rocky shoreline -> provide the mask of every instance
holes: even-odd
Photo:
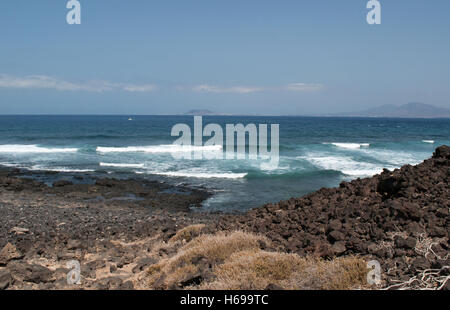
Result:
[[[230,230],[239,229],[265,235],[280,248],[302,256],[311,255],[327,258],[355,255],[380,261],[383,272],[384,287],[400,288],[415,276],[427,270],[433,270],[440,278],[450,277],[450,246],[449,242],[450,230],[450,146],[441,146],[435,152],[433,157],[416,166],[407,165],[393,171],[386,170],[382,173],[371,178],[359,179],[349,182],[342,182],[338,188],[325,188],[300,198],[295,198],[275,204],[269,204],[253,210],[242,216],[225,217],[217,226],[217,230]],[[450,281],[446,281],[446,289],[450,287]]]
[[[444,146],[437,149],[432,158],[416,166],[408,165],[394,171],[386,171],[373,177],[343,183],[337,188],[323,189],[300,198],[295,198],[275,204],[269,204],[240,215],[208,214],[190,211],[193,206],[201,204],[210,194],[201,190],[136,179],[132,180],[98,179],[88,184],[60,179],[49,186],[32,178],[27,178],[23,171],[15,169],[0,169],[0,289],[150,289],[159,287],[147,284],[147,270],[162,260],[174,256],[177,248],[163,246],[183,228],[188,226],[201,227],[197,233],[229,232],[238,230],[260,234],[269,239],[272,245],[270,250],[329,259],[356,255],[368,260],[375,259],[381,263],[383,287],[402,288],[408,285],[413,288],[440,284],[448,289],[450,281],[443,282],[450,274],[449,242],[450,228],[450,147]],[[66,276],[70,271],[66,264],[73,259],[81,263],[82,285],[68,285]],[[432,279],[427,283],[420,283],[413,278],[421,274]],[[202,279],[203,275],[196,274],[194,279]],[[433,274],[426,274],[427,270],[433,270]],[[442,281],[431,281],[438,278]]]
[[[98,179],[92,184],[75,184],[69,181],[57,180],[50,186],[29,178],[30,173],[15,169],[5,169],[0,171],[0,250],[0,289],[65,289],[69,288],[104,289],[134,289],[135,277],[148,265],[156,261],[148,256],[154,244],[168,239],[184,226],[201,223],[209,223],[217,217],[189,211],[211,195],[207,192],[182,186],[174,187],[166,184],[136,179],[132,180]],[[68,270],[66,264],[72,259],[80,262],[83,281],[82,286],[68,286],[67,279]]]

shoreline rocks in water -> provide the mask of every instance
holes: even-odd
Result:
[[[317,257],[329,259],[358,256],[368,260],[375,259],[381,262],[383,285],[387,287],[406,281],[428,269],[436,270],[439,277],[449,277],[450,191],[450,147],[443,146],[435,150],[433,157],[416,166],[407,165],[394,171],[386,171],[373,177],[341,183],[338,188],[325,188],[305,196],[263,206],[240,215],[209,214],[189,211],[191,206],[200,204],[210,193],[185,187],[171,187],[165,184],[136,179],[132,180],[98,179],[90,184],[77,183],[78,178],[55,180],[52,186],[24,177],[25,172],[18,170],[0,170],[0,289],[142,289],[155,287],[147,285],[148,270],[173,257],[192,239],[202,233],[227,233],[239,230],[263,235],[271,244],[262,246],[263,250],[294,253],[301,257]],[[82,285],[68,285],[67,276],[70,269],[66,264],[72,260],[80,261]],[[204,269],[207,274],[195,274],[195,279],[209,279],[214,276],[209,267]],[[208,261],[208,257],[197,257],[198,262]],[[164,287],[162,277],[156,286]]]

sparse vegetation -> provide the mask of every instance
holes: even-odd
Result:
[[[261,251],[255,252],[242,252],[232,255],[228,261],[222,265],[218,266],[215,273],[217,277],[213,282],[204,284],[199,287],[200,289],[247,290],[261,290],[266,288],[270,284],[287,289],[353,289],[362,287],[366,280],[367,269],[366,264],[363,260],[355,257],[341,258],[329,261],[316,258],[302,258],[295,254],[291,254]]]
[[[202,224],[198,224],[196,225],[191,225],[184,228],[178,231],[169,241],[170,242],[183,241],[188,242],[192,240],[193,238],[199,236],[202,231],[205,227],[206,225]]]
[[[148,269],[151,285],[158,289],[182,288],[195,289],[223,289],[227,290],[244,289],[264,289],[270,284],[287,289],[348,289],[361,288],[366,282],[367,269],[365,260],[355,257],[340,258],[329,261],[317,258],[302,258],[295,254],[263,251],[261,247],[271,243],[266,237],[238,231],[227,234],[222,232],[212,235],[200,235],[180,248],[174,256],[162,260]],[[185,233],[180,231],[180,235]]]

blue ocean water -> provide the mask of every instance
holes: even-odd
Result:
[[[193,116],[0,116],[0,165],[10,166],[36,170],[61,171],[69,176],[75,173],[122,178],[140,177],[160,180],[174,184],[186,184],[197,187],[204,187],[216,193],[202,205],[205,211],[242,211],[267,203],[300,196],[324,187],[336,186],[343,180],[365,177],[381,172],[383,168],[394,169],[406,164],[416,164],[431,156],[437,146],[445,144],[450,145],[450,119],[401,119],[355,118],[209,116],[203,117],[203,124],[217,123],[225,130],[225,124],[280,124],[280,159],[277,169],[263,169],[260,161],[250,160],[201,159],[197,160],[175,159],[170,154],[172,144],[177,138],[171,136],[171,127],[178,123],[187,123],[193,128]]]

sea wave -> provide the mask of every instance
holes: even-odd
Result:
[[[6,145],[0,145],[0,153],[13,153],[17,154],[17,153],[21,154],[32,153],[74,153],[78,151],[78,149],[76,148],[61,148],[43,147],[36,145],[17,145],[10,144]]]
[[[212,179],[210,178],[229,179],[241,179],[246,177],[248,173],[216,173],[204,172],[184,171],[172,171],[168,172],[149,172],[149,173],[158,175],[174,177],[180,177],[197,178]]]
[[[57,172],[74,173],[78,173],[95,172],[95,170],[91,169],[80,169],[68,167],[48,167],[36,165],[35,166],[24,168],[26,169],[34,171],[42,171]]]
[[[359,149],[365,147],[369,147],[370,145],[370,143],[341,143],[334,142],[330,143],[323,143],[326,144],[330,144],[339,148],[350,149]]]
[[[144,168],[145,165],[143,164],[136,164],[118,163],[106,163],[100,162],[99,165],[101,166],[110,167],[127,168]]]
[[[8,163],[0,163],[0,166],[9,167],[20,167],[20,164]]]
[[[424,143],[434,144],[436,142],[433,140],[422,140],[423,144]]]
[[[301,156],[302,159],[305,159],[311,163],[315,166],[321,169],[338,171],[345,175],[352,176],[372,176],[381,173],[385,167],[381,166],[382,165],[367,162],[357,161],[351,158],[352,157],[330,155],[326,156],[308,155],[310,156]]]
[[[397,150],[373,149],[363,149],[360,153],[370,158],[374,161],[383,163],[388,166],[392,168],[398,168],[406,164],[416,165],[423,161],[428,155],[424,153],[414,153]]]
[[[139,152],[150,153],[169,153],[186,152],[190,152],[199,150],[204,151],[219,151],[223,148],[221,145],[203,146],[181,145],[176,145],[173,144],[169,145],[165,145],[143,146],[139,146],[117,147],[97,147],[96,151],[100,153],[135,153]]]

